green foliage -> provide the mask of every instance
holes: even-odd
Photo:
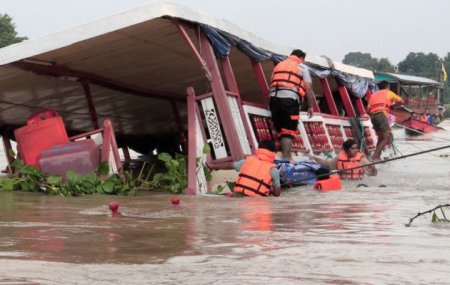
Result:
[[[219,184],[216,189],[213,193],[213,194],[220,195],[218,194],[223,194],[222,192],[228,188],[232,193],[234,191],[232,191],[235,185],[235,182],[225,181],[225,185]]]
[[[151,189],[155,189],[167,191],[174,193],[182,193],[186,188],[188,183],[187,166],[187,157],[184,155],[176,154],[174,158],[168,153],[161,153],[157,156],[159,160],[163,161],[167,172],[163,173],[158,173],[154,175],[152,180],[149,185]]]
[[[92,172],[82,175],[69,170],[66,174],[66,182],[64,182],[62,177],[56,176],[48,176],[31,166],[25,164],[20,160],[15,160],[11,165],[18,170],[13,176],[0,178],[0,191],[11,191],[40,192],[52,195],[75,196],[90,194],[115,194],[134,195],[140,187],[142,183],[139,179],[134,179],[131,172],[126,172],[122,178],[117,175],[108,176],[104,179],[100,179],[99,175],[104,175],[109,172],[109,167],[108,163],[102,163],[96,173]]]
[[[412,223],[416,218],[421,216],[425,214],[432,213],[432,223],[443,222],[450,222],[450,220],[447,219],[445,214],[443,210],[443,208],[448,207],[450,207],[450,204],[445,204],[443,205],[439,205],[429,210],[422,212],[417,213],[413,218],[409,219],[409,222],[405,224],[406,227],[410,227]],[[443,217],[444,218],[440,218],[436,213],[437,210],[439,210],[439,208]]]
[[[439,80],[441,68],[441,63],[442,61],[437,54],[433,53],[424,54],[423,52],[410,52],[405,59],[398,64],[399,71],[403,73],[424,77],[432,79]]]
[[[394,72],[394,67],[387,58],[380,58],[382,59],[373,58],[370,53],[352,52],[346,54],[344,58],[343,63],[351,65],[358,67],[365,68],[373,71],[384,72]]]
[[[16,43],[20,42],[27,39],[26,37],[18,37],[15,28],[15,26],[10,16],[6,14],[0,14],[0,48]]]
[[[171,192],[177,194],[183,193],[187,187],[188,183],[187,160],[187,156],[181,154],[177,154],[173,157],[167,153],[161,153],[158,155],[158,159],[164,162],[166,172],[162,173],[158,173],[154,175],[152,180],[145,184],[147,187],[154,190],[161,190]],[[212,179],[211,171],[210,170],[203,161],[203,158],[196,158],[197,167],[200,164],[204,171],[206,179],[208,181]],[[203,154],[206,154],[210,152],[210,148],[208,144],[205,144],[203,150]]]
[[[447,219],[445,215],[445,213],[441,207],[440,209],[441,213],[443,217],[441,219],[436,213],[436,211],[433,211],[432,219],[432,223],[446,222],[450,222],[450,220]]]

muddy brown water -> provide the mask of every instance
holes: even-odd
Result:
[[[175,206],[170,203],[171,195],[146,193],[135,197],[90,196],[73,198],[44,196],[40,194],[0,192],[0,284],[450,284],[450,223],[431,223],[431,215],[426,215],[415,220],[410,228],[403,225],[417,213],[450,202],[450,158],[446,157],[450,149],[380,165],[378,177],[365,178],[362,182],[344,182],[342,191],[322,192],[312,190],[310,186],[287,190],[278,198],[230,198],[219,196],[182,196],[180,205]],[[447,140],[438,139],[413,141],[407,139],[401,130],[396,130],[397,147],[404,154],[450,144],[448,131],[435,134]],[[107,205],[112,201],[118,201],[123,217],[110,216]],[[367,187],[357,187],[363,182]]]

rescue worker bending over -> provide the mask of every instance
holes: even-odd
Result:
[[[235,163],[234,168],[240,172],[233,189],[233,192],[242,194],[248,196],[269,196],[269,194],[278,197],[281,193],[279,172],[276,166],[273,162],[275,159],[275,145],[273,141],[267,140],[259,142],[259,148],[255,150],[255,156],[249,156],[245,159]]]
[[[327,166],[331,169],[336,170],[341,170],[342,172],[340,174],[342,179],[354,180],[358,180],[363,178],[364,173],[370,176],[376,176],[377,172],[376,168],[372,165],[367,167],[361,168],[345,171],[345,169],[348,169],[371,163],[370,162],[359,149],[355,140],[349,139],[343,143],[343,147],[338,156],[329,160],[325,160],[321,158],[310,155],[306,155],[310,158],[321,164]]]

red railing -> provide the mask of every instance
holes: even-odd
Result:
[[[73,141],[81,139],[85,139],[95,134],[101,133],[103,142],[101,148],[101,153],[100,162],[106,162],[110,163],[110,153],[112,152],[116,170],[119,175],[123,176],[123,167],[121,162],[117,144],[114,132],[111,121],[107,118],[103,123],[103,127],[95,130],[70,137],[69,140]],[[110,168],[112,167],[110,164]]]

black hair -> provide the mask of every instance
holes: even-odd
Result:
[[[292,51],[291,54],[292,55],[297,56],[299,58],[305,59],[306,55],[306,53],[299,49],[296,49]]]
[[[350,139],[346,140],[343,144],[343,148],[345,151],[349,151],[352,146],[358,143],[356,141],[352,139]]]
[[[384,80],[382,81],[378,84],[378,85],[380,89],[384,89],[388,88],[389,84],[389,82],[385,80]]]
[[[264,149],[266,149],[270,151],[275,152],[276,150],[275,144],[273,140],[262,140],[261,142],[260,140],[258,147]]]

